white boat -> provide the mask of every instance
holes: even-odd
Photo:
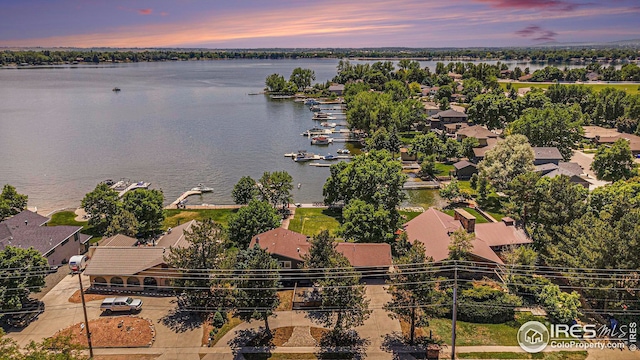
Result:
[[[309,107],[312,112],[320,112],[321,110],[319,106],[320,105],[313,105]]]
[[[214,189],[210,187],[207,187],[200,183],[199,185],[191,189],[191,191],[199,191],[203,193],[212,192],[214,191]]]
[[[350,154],[350,151],[347,149],[338,149],[337,152],[339,154]]]
[[[315,114],[314,112],[313,120],[333,120],[337,119],[333,116],[330,116],[329,114],[321,112],[316,112]]]
[[[333,155],[329,154],[325,156],[324,155],[323,160],[329,161],[330,160],[338,160],[338,157],[337,157]]]
[[[317,136],[315,136],[311,138],[311,144],[314,145],[327,145],[333,142],[333,139],[327,136],[321,135]]]
[[[307,105],[319,105],[319,103],[316,99],[310,98],[309,98],[305,100],[304,104]]]
[[[334,128],[338,125],[334,122],[335,123],[323,122],[322,121],[321,126],[326,127]]]
[[[302,134],[304,136],[309,136],[309,137],[321,135],[327,135],[332,134],[332,130],[328,129],[317,128],[313,128]]]

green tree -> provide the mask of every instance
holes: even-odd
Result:
[[[459,228],[450,235],[450,244],[448,247],[450,260],[469,260],[469,257],[473,248],[472,240],[476,237],[474,233],[469,233],[463,228]]]
[[[200,271],[202,269],[217,270],[229,268],[228,254],[226,250],[230,245],[227,237],[222,228],[211,219],[205,219],[201,223],[193,225],[190,231],[186,231],[184,235],[188,245],[184,247],[171,247],[165,257],[167,264],[173,268],[180,269],[184,276],[177,276],[172,279],[172,284],[181,290],[180,296],[182,305],[186,306],[186,310],[193,309],[194,311],[206,309],[215,310],[229,305],[230,293],[228,284],[216,277],[212,277],[209,273]]]
[[[444,156],[448,159],[455,158],[459,158],[462,151],[461,145],[459,142],[452,138],[447,138],[447,139],[444,144]]]
[[[244,176],[236,183],[232,191],[232,196],[236,204],[240,204],[245,205],[256,198],[258,195],[258,190],[257,186],[256,181],[249,176]]]
[[[461,145],[461,155],[470,159],[474,157],[474,154],[473,149],[479,146],[479,142],[477,138],[473,137],[466,137],[462,140]]]
[[[538,296],[540,301],[553,319],[559,323],[568,324],[573,320],[577,319],[581,314],[579,310],[581,306],[580,299],[580,294],[574,291],[572,293],[562,292],[558,285],[551,284],[542,288],[541,292]]]
[[[445,187],[439,190],[439,195],[446,200],[451,203],[457,200],[461,197],[461,192],[458,181],[456,179],[452,179]]]
[[[622,179],[627,179],[637,174],[636,165],[627,139],[619,139],[609,147],[604,145],[599,147],[594,157],[591,168],[599,179],[610,181],[616,181]]]
[[[365,91],[356,94],[348,104],[347,117],[347,121],[351,128],[362,130],[366,132],[382,127],[389,127],[392,123],[393,102],[391,94]]]
[[[434,154],[438,154],[440,152],[444,145],[441,139],[437,137],[436,133],[428,132],[430,133],[417,135],[412,141],[410,147],[411,153],[416,154],[427,156]]]
[[[479,163],[478,168],[480,175],[486,177],[494,188],[498,190],[502,190],[506,189],[509,182],[517,176],[528,171],[533,171],[534,167],[533,163],[534,155],[526,137],[522,135],[512,135],[506,137],[504,141],[499,142],[494,148],[486,152],[484,160]]]
[[[133,213],[125,210],[121,209],[112,219],[107,228],[105,232],[105,236],[113,236],[117,234],[120,234],[132,237],[135,237],[138,232],[139,224]]]
[[[514,120],[517,116],[516,105],[514,101],[505,97],[503,94],[488,93],[479,95],[471,101],[470,106],[467,111],[470,120],[477,124],[486,125],[488,129],[503,128],[505,124],[507,124]]]
[[[283,76],[278,74],[272,74],[267,77],[265,81],[265,84],[268,90],[268,91],[276,93],[285,91],[286,86],[286,82]]]
[[[418,172],[418,176],[422,178],[430,178],[428,177],[434,178],[437,172],[436,165],[436,155],[432,154],[423,158],[420,169]]]
[[[319,277],[317,282],[320,287],[322,300],[319,311],[312,311],[307,314],[311,320],[327,327],[333,327],[334,333],[340,333],[344,331],[363,324],[365,320],[369,317],[371,312],[368,308],[369,302],[365,296],[365,287],[360,282],[360,274],[353,269],[345,256],[337,252],[335,240],[330,237],[327,231],[323,231],[315,239],[311,240],[311,244],[308,254],[304,257],[305,261],[304,267],[308,269],[317,269],[322,268],[323,272]]]
[[[343,201],[346,206],[351,200],[359,199],[389,212],[390,223],[397,227],[399,219],[398,207],[405,197],[402,187],[407,178],[402,172],[402,166],[400,162],[392,157],[390,153],[383,150],[355,156],[350,163],[342,162],[332,165],[330,169],[330,175],[324,185],[323,192],[325,204],[332,204]]]
[[[119,212],[119,200],[118,193],[107,185],[103,183],[97,185],[93,191],[86,194],[81,203],[81,205],[87,214],[90,215],[88,225],[94,228],[97,233],[104,233],[113,218]]]
[[[477,200],[480,205],[482,205],[486,204],[487,198],[488,200],[489,187],[488,181],[486,177],[482,176],[478,178],[477,187]]]
[[[3,188],[2,193],[0,193],[0,221],[17,214],[26,208],[28,199],[27,195],[23,195],[18,193],[14,187],[6,183]]]
[[[235,268],[236,274],[234,277],[235,288],[234,295],[235,301],[234,306],[236,315],[242,320],[246,321],[257,320],[263,320],[265,325],[265,331],[269,336],[271,333],[268,321],[269,316],[273,315],[276,308],[280,302],[277,290],[280,286],[280,267],[277,260],[272,257],[267,251],[261,248],[257,244],[253,247],[239,252]]]
[[[149,237],[160,232],[164,218],[163,204],[164,200],[164,196],[161,190],[151,189],[138,189],[126,193],[122,199],[122,208],[134,215],[138,223],[138,232],[144,236]]]
[[[557,147],[566,162],[569,160],[573,153],[573,149],[582,138],[582,114],[578,105],[568,107],[564,105],[549,104],[540,109],[532,108],[525,111],[523,115],[517,120],[511,123],[507,129],[507,133],[512,134],[520,134],[526,136],[532,146],[543,147]]]
[[[343,209],[342,215],[343,221],[337,233],[345,239],[361,243],[373,243],[386,242],[391,243],[394,239],[395,225],[390,222],[389,212],[381,208],[376,208],[373,204],[369,204],[361,200],[356,199],[350,202]]]
[[[383,127],[378,129],[373,133],[371,137],[367,139],[367,148],[374,150],[386,150],[392,153],[396,153],[399,152],[400,144],[395,128],[389,133],[386,128]]]
[[[426,257],[424,245],[416,240],[406,254],[398,258],[394,263],[395,270],[390,276],[388,291],[392,299],[383,306],[391,318],[400,320],[410,324],[409,344],[414,346],[415,336],[415,328],[429,325],[428,319],[436,314],[436,309],[433,305],[439,301],[439,297],[435,287],[434,275],[430,264],[434,260],[430,257]]]
[[[228,226],[230,240],[234,242],[239,248],[247,248],[252,238],[256,235],[278,227],[280,224],[280,218],[274,208],[264,201],[252,200],[247,206],[238,209],[237,213],[233,214],[229,217]]]
[[[509,196],[509,199],[512,206],[510,215],[516,219],[522,221],[524,227],[526,228],[528,217],[530,213],[536,214],[538,212],[539,202],[539,197],[536,191],[536,186],[540,178],[540,174],[535,172],[528,172],[517,176],[509,183],[506,191]]]
[[[19,247],[7,246],[0,252],[0,311],[15,310],[20,310],[31,292],[38,292],[44,287],[46,270],[48,267],[48,261],[40,252],[32,248],[24,249]]]
[[[291,75],[289,81],[295,84],[298,89],[305,89],[311,86],[312,81],[316,80],[315,71],[298,67],[293,70]]]
[[[261,200],[271,203],[273,207],[282,206],[283,210],[287,207],[292,198],[291,195],[291,191],[293,188],[293,179],[289,173],[285,171],[275,171],[273,172],[264,172],[260,180],[259,179],[260,184],[258,188],[260,192],[260,196]]]

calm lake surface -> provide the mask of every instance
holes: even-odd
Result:
[[[91,66],[87,65],[40,68],[0,69],[0,185],[8,183],[29,196],[29,207],[37,207],[42,214],[60,208],[79,206],[82,197],[104,179],[124,179],[152,182],[152,188],[163,189],[167,204],[184,192],[200,183],[215,188],[215,193],[190,198],[189,203],[230,204],[233,185],[243,176],[248,175],[258,179],[264,171],[285,170],[292,175],[294,183],[302,186],[293,190],[294,202],[322,201],[322,187],[330,170],[293,162],[282,154],[304,149],[323,155],[346,146],[343,142],[321,147],[309,145],[309,139],[299,134],[316,125],[307,106],[288,100],[271,100],[263,95],[248,95],[263,90],[265,77],[276,72],[287,77],[296,66],[315,70],[316,82],[325,82],[335,75],[338,60],[243,60],[146,63]],[[435,69],[435,61],[420,64]],[[413,195],[421,203],[429,197]],[[122,91],[112,92],[118,86]]]

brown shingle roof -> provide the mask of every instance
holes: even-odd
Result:
[[[476,167],[476,165],[468,161],[464,160],[463,160],[453,164],[454,168],[455,168],[458,170],[460,170],[469,166]]]
[[[136,248],[128,247],[97,247],[95,250],[84,272],[88,276],[119,275],[133,275],[163,263],[163,256],[167,254],[169,250],[161,247],[140,247]]]
[[[532,147],[534,154],[534,158],[537,160],[554,160],[558,159],[562,160],[563,158],[559,150],[555,147]]]
[[[458,131],[457,130],[457,134],[466,136],[467,137],[473,137],[478,139],[497,138],[498,135],[483,127],[479,125],[474,125],[474,126],[463,128]]]
[[[137,239],[125,235],[119,234],[115,234],[117,235],[100,240],[98,244],[100,246],[123,247],[129,247],[133,246],[137,243]]]

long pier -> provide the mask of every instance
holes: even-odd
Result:
[[[439,183],[432,181],[422,181],[418,182],[408,181],[410,182],[405,182],[403,185],[403,189],[439,189],[440,187]]]
[[[201,195],[203,191],[195,190],[189,190],[180,195],[176,200],[166,207],[167,208],[172,209],[174,208],[184,200],[190,196],[197,195]]]

